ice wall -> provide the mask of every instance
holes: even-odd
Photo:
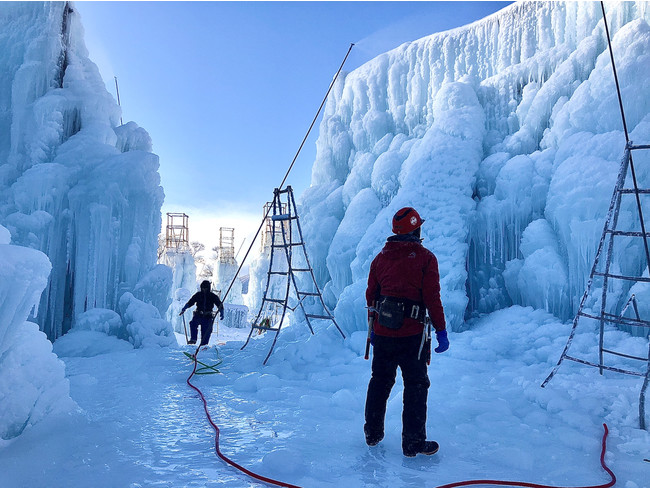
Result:
[[[172,302],[166,313],[166,318],[172,325],[174,330],[179,333],[183,333],[192,316],[188,315],[185,319],[185,327],[182,319],[179,314],[183,307],[191,297],[197,291],[196,264],[194,258],[189,250],[166,250],[162,258],[162,262],[172,270],[172,285],[170,289],[173,290]]]
[[[565,319],[572,315],[583,292],[597,246],[625,143],[599,2],[521,2],[470,25],[408,43],[378,57],[339,80],[328,101],[321,126],[310,188],[301,196],[301,215],[309,254],[330,307],[336,306],[337,321],[348,331],[365,328],[364,290],[370,263],[390,233],[391,216],[402,206],[415,206],[426,220],[423,229],[424,244],[438,256],[442,281],[442,298],[449,326],[462,329],[464,318],[515,304],[544,308]],[[650,100],[647,96],[650,79],[650,10],[647,2],[605,2],[632,140],[638,143],[650,142]],[[615,266],[640,271],[644,259],[638,241],[617,248]],[[640,185],[650,186],[645,156],[638,156]],[[632,207],[624,205],[623,219],[633,225]]]
[[[242,288],[242,284],[240,280],[233,280],[238,270],[239,266],[235,259],[224,259],[218,258],[214,264],[214,271],[212,283],[212,290],[216,293],[223,299],[227,291],[229,290],[225,303],[237,305],[243,305]]]
[[[52,272],[39,304],[37,318],[39,325],[51,340],[66,332],[82,312],[95,307],[119,311],[119,301],[124,292],[132,292],[160,308],[163,293],[159,290],[147,290],[147,283],[161,284],[161,280],[148,275],[156,263],[157,237],[161,224],[160,208],[164,197],[158,172],[158,157],[151,153],[151,141],[147,133],[132,122],[119,127],[120,109],[107,91],[96,67],[89,59],[83,40],[83,30],[73,4],[66,2],[16,2],[3,4],[0,10],[0,222],[11,231],[15,243],[41,250],[52,261]]]

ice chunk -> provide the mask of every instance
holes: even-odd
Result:
[[[49,415],[70,410],[75,406],[69,395],[69,385],[63,364],[52,352],[52,345],[34,323],[25,320],[36,305],[42,292],[46,285],[51,266],[47,256],[36,250],[0,243],[0,412],[0,439],[10,439],[22,433],[24,429],[39,422]],[[8,240],[8,232],[1,226],[0,233],[4,241]]]
[[[134,297],[130,292],[123,294],[119,301],[120,311],[128,336],[128,340],[133,344],[135,348],[156,346],[165,347],[176,344],[175,336],[170,323],[160,318],[158,310],[152,305],[143,302]]]

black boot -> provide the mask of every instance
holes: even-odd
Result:
[[[369,447],[376,446],[383,438],[384,437],[383,433],[379,434],[374,434],[367,432],[366,431],[365,435],[366,442]]]
[[[403,449],[404,456],[409,457],[414,457],[418,454],[431,455],[435,454],[439,449],[439,444],[435,441],[424,441],[423,445],[415,447],[410,446]]]

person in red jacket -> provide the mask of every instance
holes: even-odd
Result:
[[[395,381],[397,368],[401,369],[403,380],[402,450],[405,456],[412,457],[420,453],[430,455],[438,451],[437,442],[426,440],[426,421],[428,389],[430,385],[427,370],[429,352],[427,348],[425,321],[427,310],[435,329],[439,346],[435,349],[436,353],[445,352],[449,346],[446,329],[444,312],[440,297],[440,282],[437,259],[434,254],[422,245],[420,235],[423,221],[415,209],[407,207],[399,210],[393,218],[392,227],[393,235],[389,237],[381,252],[376,256],[371,264],[366,292],[366,301],[373,318],[373,348],[372,375],[369,383],[365,408],[365,420],[364,431],[367,444],[373,447],[383,439],[386,404]]]

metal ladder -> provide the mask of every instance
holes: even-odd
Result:
[[[306,250],[293,193],[292,187],[288,186],[283,190],[274,188],[274,199],[272,203],[271,249],[265,289],[261,305],[256,317],[252,323],[248,337],[241,350],[247,346],[255,330],[262,331],[274,331],[275,335],[270,349],[263,363],[267,362],[272,353],[288,309],[293,311],[299,306],[304,316],[311,333],[315,334],[311,322],[318,319],[330,320],[344,339],[345,335],[328,309],[323,299],[315,278]],[[270,297],[271,281],[273,276],[286,276],[286,287],[282,297]],[[309,273],[315,291],[302,291],[298,289],[295,273]],[[303,302],[308,297],[319,300],[323,313],[317,314],[309,313],[305,308]],[[280,318],[275,326],[263,314],[264,310],[270,310],[271,306],[276,308],[275,316]],[[302,251],[304,262],[300,267],[293,267],[294,251]],[[288,305],[291,286],[292,284],[299,304],[292,308]],[[279,267],[276,252],[284,251],[286,259],[286,269]],[[281,242],[276,242],[277,236],[281,236]],[[284,195],[287,202],[281,201]],[[293,241],[296,234],[299,240]],[[281,309],[281,313],[277,313],[277,309]]]
[[[639,400],[640,429],[646,429],[645,416],[645,395],[650,379],[650,342],[648,349],[648,357],[640,357],[605,348],[604,339],[605,324],[614,324],[629,327],[650,327],[650,320],[644,320],[639,315],[635,295],[630,297],[620,314],[607,313],[607,299],[609,282],[622,281],[630,283],[639,282],[650,283],[650,277],[615,274],[610,271],[615,239],[622,237],[642,238],[646,257],[646,270],[650,264],[650,252],[648,244],[650,233],[646,231],[640,197],[650,195],[650,189],[639,189],[631,151],[650,149],[650,145],[635,145],[627,143],[605,223],[586,289],[580,302],[567,343],[558,362],[541,386],[545,387],[555,374],[565,359],[585,365],[599,368],[600,374],[605,370],[631,375],[645,377]],[[573,356],[568,353],[581,318],[592,319],[599,322],[599,362],[597,363]],[[622,197],[635,195],[641,231],[618,230],[617,226]],[[609,354],[647,362],[646,373],[604,365],[605,354]],[[602,289],[600,313],[596,315],[585,311],[585,303],[592,289],[595,278],[602,281]],[[629,168],[634,188],[624,188]],[[624,313],[632,304],[635,317],[625,317]],[[604,269],[599,268],[603,254],[605,255]]]

